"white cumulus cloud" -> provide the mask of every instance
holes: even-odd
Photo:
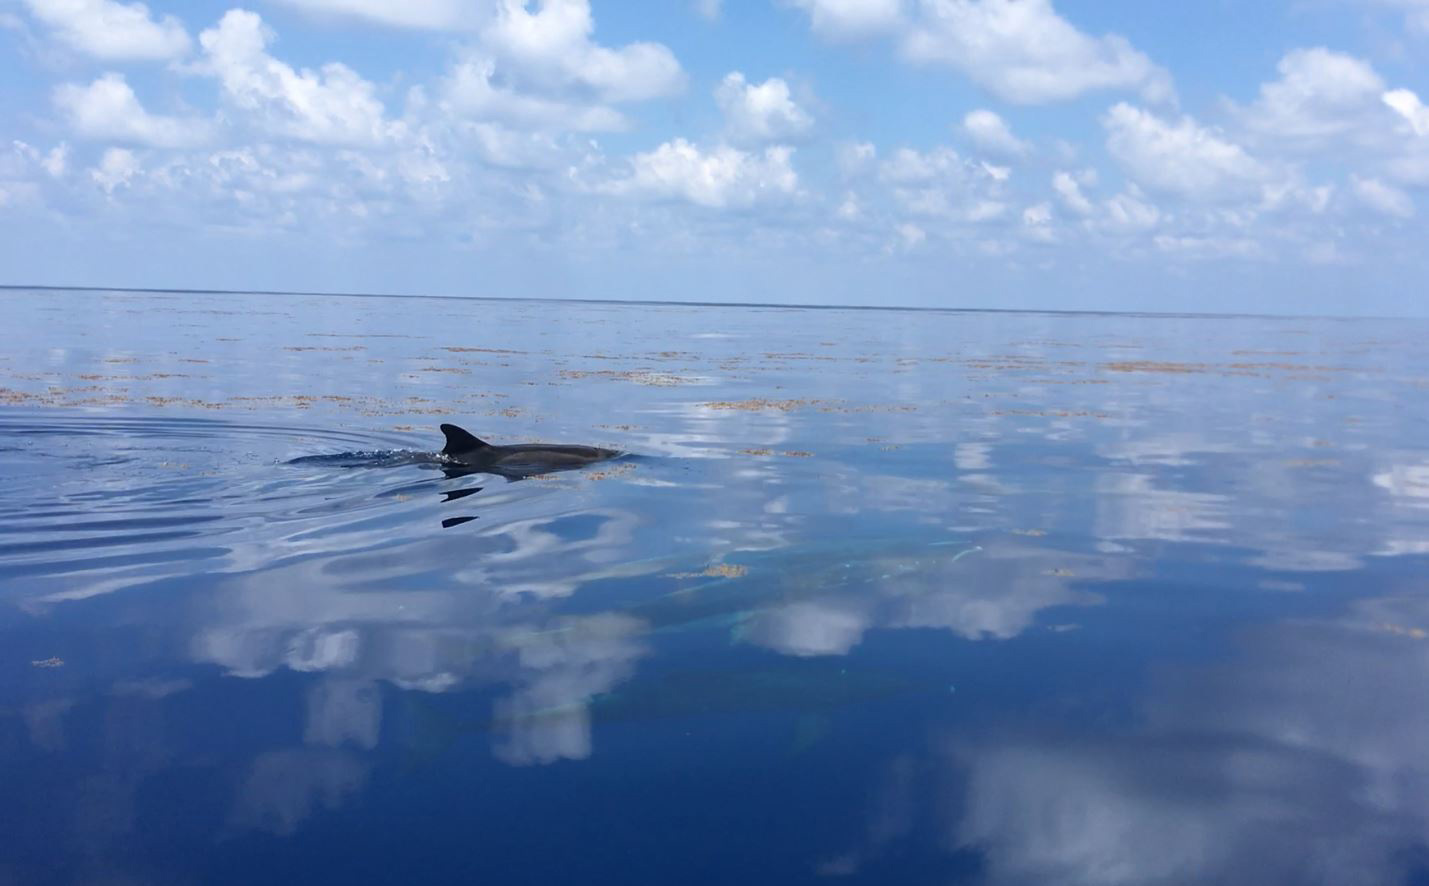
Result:
[[[68,169],[70,149],[67,143],[62,142],[45,152],[21,140],[13,140],[8,151],[0,154],[0,180],[27,177],[32,167],[43,172],[53,179],[63,178]]]
[[[1264,256],[1264,250],[1256,241],[1248,237],[1228,236],[1204,236],[1160,234],[1151,239],[1157,249],[1170,255],[1195,260],[1210,260],[1226,258],[1258,258]]]
[[[1400,218],[1411,218],[1415,212],[1413,201],[1404,191],[1373,178],[1360,178],[1356,176],[1352,181],[1354,194],[1362,204],[1380,213]]]
[[[1388,7],[1395,7],[1403,10],[1405,23],[1410,31],[1420,36],[1429,35],[1429,0],[1369,0],[1377,5]]]
[[[46,153],[40,163],[45,172],[52,178],[62,178],[67,170],[69,155],[69,146],[62,142]]]
[[[862,174],[873,164],[877,156],[877,149],[875,145],[869,142],[854,142],[840,145],[836,153],[836,160],[841,174],[846,178],[854,177]]]
[[[419,29],[455,29],[474,26],[490,15],[492,3],[487,0],[403,0],[397,3],[390,0],[281,0],[287,4],[316,15],[350,17],[388,26]]]
[[[262,128],[305,141],[334,144],[371,144],[383,140],[391,131],[372,84],[341,63],[327,63],[320,71],[298,70],[268,54],[266,48],[273,36],[256,13],[234,8],[224,15],[216,27],[201,32],[199,39],[206,54],[205,70],[220,80],[225,97],[238,108],[253,115]]]
[[[1416,186],[1429,186],[1429,110],[1413,90],[1401,88],[1386,92],[1382,97],[1382,102],[1397,115],[1399,124],[1393,138],[1396,155],[1391,161],[1389,169],[1392,175],[1401,182]]]
[[[1411,90],[1402,88],[1386,92],[1382,97],[1383,102],[1407,122],[1416,136],[1429,136],[1429,108],[1424,105],[1416,93]]]
[[[749,83],[740,71],[728,73],[715,91],[715,99],[726,121],[726,131],[731,140],[740,143],[762,143],[790,140],[806,134],[813,124],[813,118],[791,98],[787,83],[781,78],[770,78],[760,84]]]
[[[1082,193],[1079,183],[1075,177],[1066,171],[1059,171],[1054,174],[1052,181],[1053,189],[1063,206],[1076,214],[1085,216],[1093,213],[1094,207],[1090,200]]]
[[[1385,83],[1368,63],[1348,55],[1321,48],[1291,50],[1278,63],[1279,79],[1261,85],[1258,100],[1238,114],[1248,129],[1268,137],[1316,144],[1337,136],[1362,133],[1372,125],[1370,115],[1382,112],[1381,98]]]
[[[594,23],[588,0],[539,0],[533,12],[527,0],[502,0],[491,23],[484,29],[482,38],[484,46],[530,81],[544,87],[576,85],[590,89],[605,102],[641,101],[676,94],[684,88],[686,77],[670,49],[658,43],[638,42],[614,49],[593,42]]]
[[[53,94],[54,103],[77,134],[90,139],[124,142],[156,147],[177,148],[193,146],[208,141],[212,127],[204,120],[150,114],[143,108],[134,92],[121,74],[111,72],[103,75],[88,85],[64,84],[57,87]]]
[[[1033,104],[1070,99],[1098,89],[1138,90],[1148,101],[1164,101],[1172,95],[1170,76],[1120,35],[1088,36],[1059,15],[1048,0],[921,0],[919,17],[905,32],[902,51],[913,61],[951,65],[1001,99],[1018,104]]]
[[[1098,227],[1111,233],[1134,233],[1148,230],[1157,226],[1162,218],[1160,210],[1150,202],[1132,185],[1128,191],[1109,198],[1103,205],[1103,213],[1096,223]]]
[[[1107,147],[1129,176],[1147,188],[1194,200],[1213,201],[1249,197],[1257,194],[1269,177],[1266,167],[1248,154],[1243,148],[1211,130],[1201,126],[1188,116],[1175,120],[1167,120],[1125,103],[1117,103],[1101,119],[1107,134]]]
[[[101,59],[113,61],[167,60],[181,57],[190,50],[191,41],[182,23],[170,14],[155,19],[143,3],[126,4],[112,0],[24,0],[31,14],[53,31],[56,38],[76,51]]]
[[[534,131],[609,131],[627,128],[629,122],[612,104],[647,101],[676,94],[685,87],[685,75],[674,55],[663,45],[641,41],[614,48],[594,42],[594,22],[588,0],[541,0],[534,4],[520,0],[500,0],[492,3],[471,44],[465,47],[442,85],[443,108],[461,116]]]
[[[613,194],[679,200],[714,209],[745,207],[765,201],[787,199],[797,191],[798,177],[790,162],[793,150],[786,146],[772,146],[760,152],[749,152],[725,145],[704,150],[680,137],[633,157],[629,176],[609,183],[603,189]]]
[[[949,147],[939,147],[926,152],[904,147],[894,151],[879,166],[879,180],[890,187],[894,202],[907,214],[927,218],[941,218],[949,221],[978,223],[994,220],[1005,214],[1007,207],[1002,198],[1002,187],[1010,176],[1010,169],[967,160]]]
[[[111,194],[118,188],[128,186],[141,171],[141,166],[135,154],[130,150],[119,148],[112,148],[105,151],[98,166],[90,170],[90,176],[105,192]]]
[[[813,30],[824,38],[835,40],[846,40],[863,38],[895,30],[903,21],[903,0],[790,0],[792,5],[803,10],[809,17]]]
[[[921,227],[910,223],[903,223],[896,226],[895,232],[903,249],[912,251],[926,241],[927,234]]]
[[[942,147],[924,153],[910,148],[900,148],[893,152],[880,168],[880,176],[883,180],[897,184],[921,184],[943,179],[960,179],[966,177],[969,166],[953,149]]]
[[[494,83],[497,73],[495,61],[489,58],[473,57],[458,63],[447,78],[444,92],[447,107],[461,115],[505,122],[518,128],[533,130],[565,130],[582,132],[611,131],[626,128],[626,118],[608,105],[597,103],[583,103],[521,92]]]
[[[1028,144],[1015,136],[1002,118],[994,112],[984,109],[977,109],[966,114],[962,123],[962,129],[975,146],[985,152],[1002,156],[1015,157],[1025,155],[1030,149]]]

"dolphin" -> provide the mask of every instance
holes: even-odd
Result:
[[[440,429],[446,437],[441,455],[446,464],[463,472],[475,472],[495,474],[515,479],[556,471],[572,469],[615,458],[623,454],[619,451],[592,446],[539,444],[492,445],[453,424],[441,424]]]

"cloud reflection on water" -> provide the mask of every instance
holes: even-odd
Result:
[[[1218,664],[1179,666],[1166,671],[1141,703],[1142,726],[1126,734],[1007,732],[979,739],[950,738],[946,760],[967,772],[966,815],[947,823],[950,847],[975,847],[986,854],[989,882],[1140,883],[1206,881],[1225,883],[1293,882],[1339,884],[1400,882],[1429,837],[1429,769],[1422,750],[1429,742],[1429,683],[1414,677],[1429,670],[1429,645],[1424,639],[1429,603],[1419,596],[1365,599],[1339,618],[1274,624],[1242,634],[1234,654]]]

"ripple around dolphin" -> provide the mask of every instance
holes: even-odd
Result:
[[[143,564],[146,579],[155,576],[154,564],[176,564],[157,573],[174,574],[197,567],[184,552],[212,561],[207,568],[261,567],[295,551],[336,554],[377,544],[398,544],[465,523],[472,514],[450,512],[448,503],[474,495],[481,488],[425,469],[441,467],[442,457],[416,447],[417,435],[287,424],[249,423],[218,419],[45,413],[0,415],[0,476],[6,492],[0,508],[0,577],[60,578],[67,588],[95,571],[113,571],[115,565]],[[543,494],[535,489],[467,500],[486,509]],[[349,468],[393,469],[354,474]]]

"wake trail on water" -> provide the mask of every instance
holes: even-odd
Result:
[[[444,465],[448,461],[439,454],[416,450],[394,449],[390,450],[363,450],[303,456],[287,460],[285,465],[336,468],[389,468],[419,465]]]

